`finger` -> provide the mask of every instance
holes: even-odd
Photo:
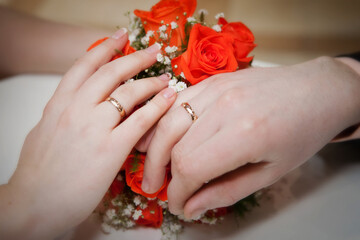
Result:
[[[177,214],[182,214],[186,200],[205,183],[250,162],[256,162],[257,156],[262,153],[252,146],[257,142],[250,138],[242,137],[236,138],[237,142],[225,140],[235,132],[232,128],[228,130],[223,130],[218,132],[212,137],[199,146],[189,152],[185,153],[180,149],[185,149],[188,147],[182,147],[187,143],[182,143],[174,148],[172,155],[172,163],[171,167],[172,173],[172,179],[169,185],[168,190],[169,208],[172,213]],[[240,150],[238,146],[242,146]]]
[[[90,99],[91,102],[96,104],[102,101],[109,96],[111,92],[115,90],[115,88],[119,86],[120,83],[128,79],[133,77],[141,71],[149,67],[156,62],[156,55],[160,50],[161,46],[157,43],[144,50],[138,51],[132,54],[122,57],[111,62],[103,66],[89,78],[80,90],[80,99],[86,99],[87,103]]]
[[[134,107],[144,102],[148,99],[153,96],[168,85],[170,78],[168,74],[163,74],[162,76],[144,79],[137,80],[133,82],[124,84],[117,88],[110,96],[120,103],[123,108],[127,114],[131,113]],[[98,105],[95,109],[95,114],[97,119],[101,119],[98,122],[104,127],[113,129],[121,120],[121,115],[117,109],[108,101],[104,101]]]
[[[144,134],[151,128],[170,107],[174,102],[176,98],[176,92],[170,88],[166,88],[159,93],[150,101],[144,106],[136,111],[129,117],[112,131],[112,137],[115,148],[118,150],[118,146],[125,146],[121,149],[127,149],[130,151]],[[127,136],[125,140],[123,136]]]
[[[145,132],[145,134],[138,142],[135,147],[137,151],[145,153],[147,150],[149,145],[152,138],[155,133],[157,125],[156,123],[146,134]]]
[[[230,206],[234,204],[238,201],[261,189],[270,185],[279,178],[273,173],[272,169],[267,167],[267,163],[259,163],[257,164],[247,165],[225,175],[207,184],[193,195],[186,203],[184,210],[185,217],[189,219],[195,219],[208,210],[217,208]]]
[[[193,98],[197,96],[212,83],[215,79],[216,78],[209,78],[205,80],[184,90],[184,91],[180,92],[175,102],[168,112],[166,113],[168,114],[175,110],[184,102],[188,102]],[[153,129],[155,130],[149,132],[143,136],[143,137],[138,143],[136,147],[137,150],[141,152],[147,152],[156,128]],[[208,90],[207,92],[206,90],[207,94],[209,94]]]
[[[165,115],[158,123],[154,136],[153,136],[148,149],[144,168],[144,172],[142,186],[142,191],[149,193],[153,193],[157,192],[163,183],[166,171],[166,167],[170,161],[171,153],[172,149],[188,131],[199,126],[205,127],[208,134],[215,134],[211,130],[215,127],[209,128],[209,122],[204,121],[204,122],[199,119],[193,123],[190,115],[182,106],[178,106],[175,110]],[[188,102],[198,116],[202,116],[204,109],[207,105],[206,101],[200,101],[205,99],[197,98]],[[196,138],[199,136],[191,135]]]
[[[119,30],[111,37],[98,46],[94,48],[76,61],[75,63],[65,75],[59,86],[57,91],[70,92],[68,91],[74,92],[93,74],[102,66],[110,61],[113,56],[116,55],[116,50],[121,50],[125,45],[127,41],[127,29],[123,28]]]

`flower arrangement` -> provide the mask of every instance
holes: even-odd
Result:
[[[200,10],[198,14],[194,14],[196,7],[196,0],[161,0],[148,11],[135,10],[133,14],[127,13],[130,20],[129,29],[129,39],[125,47],[121,51],[116,49],[116,54],[111,61],[139,50],[144,49],[155,43],[161,44],[161,52],[157,56],[157,62],[151,67],[133,77],[130,81],[166,73],[171,74],[172,78],[169,82],[169,87],[179,92],[192,85],[196,84],[209,77],[216,74],[236,71],[250,66],[253,58],[247,56],[255,47],[253,33],[241,22],[228,22],[222,13],[216,15],[214,25],[206,21],[207,10]],[[232,211],[241,216],[252,207],[257,205],[256,196],[252,195],[240,201],[231,207],[210,210],[195,220],[188,220],[180,216],[171,215],[167,207],[167,186],[171,178],[171,172],[169,167],[162,187],[155,194],[148,194],[142,191],[141,186],[146,154],[134,150],[128,157],[109,189],[103,200],[102,205],[98,210],[103,220],[103,228],[106,232],[112,228],[119,229],[126,229],[138,226],[147,226],[157,228],[161,228],[165,239],[171,235],[179,233],[182,229],[182,223],[187,221],[194,223],[215,224],[224,217],[227,213]],[[103,38],[97,41],[89,47],[88,51],[107,39]]]

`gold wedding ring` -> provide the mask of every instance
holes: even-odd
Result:
[[[112,105],[116,107],[116,109],[120,112],[120,116],[122,120],[126,115],[125,109],[122,106],[117,100],[111,97],[109,97],[105,100],[108,101],[112,104]]]
[[[195,122],[198,118],[198,117],[195,113],[191,106],[190,107],[189,103],[185,102],[180,105],[191,115],[191,117],[192,121]]]

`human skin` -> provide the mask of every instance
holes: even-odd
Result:
[[[251,68],[232,73],[217,75],[189,88],[180,94],[172,108],[147,135],[137,145],[138,150],[147,152],[142,190],[149,193],[156,192],[163,182],[165,168],[171,159],[172,179],[168,187],[169,210],[175,214],[183,214],[188,218],[195,218],[208,209],[212,209],[231,205],[252,193],[273,183],[286,174],[303,163],[336,137],[343,130],[360,122],[360,63],[349,58],[339,58],[321,57],[311,61],[292,66],[269,68]],[[193,124],[190,116],[180,104],[188,101],[199,118]],[[359,128],[352,135],[337,141],[360,138]]]
[[[35,73],[45,72],[52,73],[65,73],[73,64],[77,58],[83,54],[88,46],[96,40],[105,36],[111,35],[110,31],[99,29],[94,29],[49,21],[23,14],[0,6],[0,31],[2,34],[0,38],[0,52],[2,56],[0,59],[0,76],[3,76],[28,72]]]
[[[64,76],[54,94],[45,108],[41,120],[28,135],[23,146],[17,169],[7,184],[0,186],[0,239],[53,239],[86,219],[100,202],[130,152],[138,141],[158,120],[169,108],[176,98],[175,90],[167,88],[169,76],[165,75],[136,81],[118,86],[123,82],[155,63],[160,47],[156,45],[110,62],[109,61],[116,53],[115,49],[122,49],[128,38],[126,31],[122,28],[110,38],[80,58]],[[109,95],[119,101],[127,113],[131,113],[133,108],[148,99],[155,95],[149,103],[140,108],[120,123],[120,112],[106,99]]]

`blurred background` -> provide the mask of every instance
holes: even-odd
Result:
[[[253,32],[258,46],[253,53],[256,59],[287,65],[298,63],[322,55],[335,55],[360,50],[360,0],[198,0],[198,10],[204,8],[209,10],[208,21],[215,21],[214,17],[215,13],[223,12],[229,21],[243,21]],[[123,13],[137,9],[147,10],[159,0],[24,0],[0,0],[0,4],[11,8],[47,19],[73,24],[115,30],[117,26],[128,26],[128,21]]]

